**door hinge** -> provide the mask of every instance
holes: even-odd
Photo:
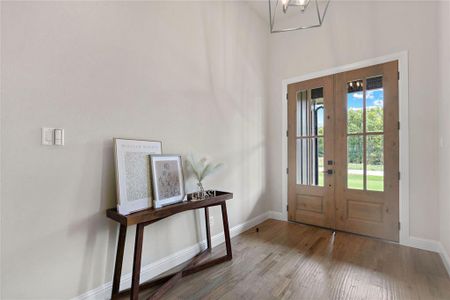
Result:
[[[398,121],[398,130],[400,130],[400,121]]]
[[[288,100],[288,93],[286,93],[286,100]]]
[[[401,224],[402,223],[398,222],[398,229],[400,232],[401,228]]]
[[[289,205],[286,205],[286,210],[289,211]]]
[[[286,137],[288,137],[288,129],[286,132]]]
[[[398,80],[400,80],[400,72],[398,72]]]
[[[286,174],[289,174],[288,169],[287,167],[286,170]]]
[[[399,171],[398,173],[398,180],[402,179],[401,178],[401,175]]]

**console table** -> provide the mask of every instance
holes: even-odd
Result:
[[[120,225],[116,258],[114,272],[111,298],[114,299],[119,296],[130,295],[130,299],[137,300],[140,288],[144,289],[156,286],[161,285],[148,299],[160,299],[162,295],[175,285],[178,280],[183,277],[232,259],[232,253],[229,228],[226,205],[226,200],[234,198],[232,193],[217,191],[216,196],[198,201],[188,201],[163,207],[158,209],[152,208],[140,211],[127,215],[119,214],[115,208],[108,209],[106,213],[107,217],[119,223]],[[149,281],[140,284],[140,275],[142,251],[144,227],[163,219],[178,213],[190,210],[200,209],[204,207],[205,216],[207,248],[194,257],[182,270],[173,274]],[[201,262],[212,250],[209,217],[209,207],[216,206],[221,206],[226,248],[226,255],[221,257]],[[123,291],[119,290],[127,228],[132,225],[136,225],[136,230],[131,288]]]

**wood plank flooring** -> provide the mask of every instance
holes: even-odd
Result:
[[[232,240],[233,252],[233,260],[184,278],[169,293],[165,294],[164,299],[351,299],[450,299],[450,279],[438,254],[383,241],[340,232],[334,233],[330,230],[304,225],[272,220],[268,220],[258,226],[259,233],[254,227]],[[224,244],[215,248],[212,255],[219,255],[226,249]],[[143,300],[153,292],[148,290],[139,293]]]

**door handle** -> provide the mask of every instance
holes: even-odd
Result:
[[[333,169],[327,169],[329,170],[324,170],[323,173],[326,173],[328,175],[333,175],[334,172]]]

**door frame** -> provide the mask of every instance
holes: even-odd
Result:
[[[288,166],[288,139],[286,135],[288,122],[287,113],[288,112],[287,89],[289,84],[349,71],[397,60],[400,74],[399,83],[399,118],[400,122],[399,139],[400,156],[399,163],[399,168],[401,176],[399,183],[399,220],[401,224],[399,234],[399,243],[403,245],[411,245],[409,213],[409,131],[408,115],[409,107],[408,101],[409,99],[408,90],[408,50],[396,53],[364,60],[358,62],[311,73],[282,80],[282,91],[281,95],[282,105],[282,124],[281,128],[282,140],[282,201],[282,205],[281,220],[288,221],[287,207],[288,199],[288,176],[286,170]]]

